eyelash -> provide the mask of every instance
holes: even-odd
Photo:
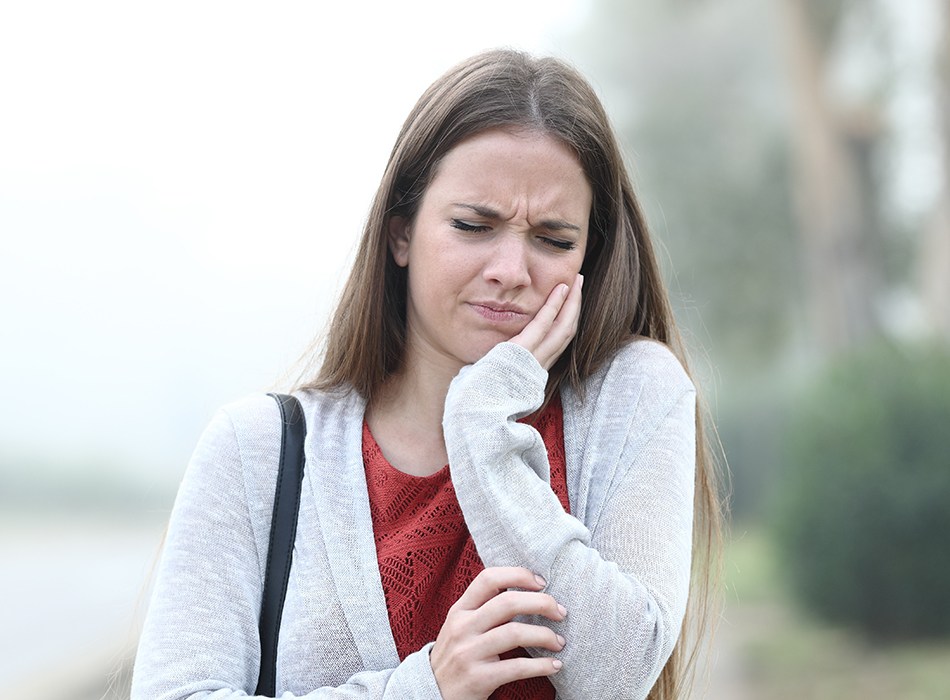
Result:
[[[481,233],[489,230],[490,227],[471,224],[462,220],[454,219],[452,221],[452,226],[457,229],[466,232]]]
[[[475,225],[459,219],[452,219],[452,226],[457,229],[464,232],[481,233],[491,230],[489,226]],[[560,250],[568,251],[576,249],[576,243],[568,241],[564,241],[546,237],[539,237],[545,244]]]
[[[568,241],[563,241],[546,237],[542,237],[542,239],[545,243],[550,245],[560,250],[564,250],[567,251],[576,249],[576,244],[572,242]]]

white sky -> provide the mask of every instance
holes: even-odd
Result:
[[[87,461],[120,470],[142,469],[146,480],[180,475],[197,435],[217,405],[274,383],[324,322],[399,125],[422,90],[454,62],[481,49],[501,45],[558,54],[550,38],[584,16],[584,0],[365,3],[99,2],[6,2],[0,10],[0,386],[0,470],[20,467],[8,455],[39,457],[69,469]]]
[[[895,186],[892,198],[899,213],[916,217],[927,216],[945,176],[941,169],[941,148],[937,120],[937,87],[931,64],[934,49],[940,40],[942,25],[938,3],[934,0],[885,4],[890,12],[895,40],[900,46],[899,58],[896,62],[892,99],[888,116],[897,139],[893,165]]]

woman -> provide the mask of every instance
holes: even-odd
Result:
[[[679,698],[690,664],[681,630],[702,626],[720,518],[714,474],[696,417],[696,398],[647,232],[604,111],[586,81],[554,58],[536,60],[514,51],[492,51],[463,62],[434,83],[417,103],[400,133],[378,191],[316,375],[297,391],[308,425],[303,493],[278,655],[278,695],[313,698]],[[204,433],[180,489],[137,660],[133,698],[243,697],[256,686],[259,662],[257,625],[280,438],[279,416],[271,398],[255,397],[223,409]]]

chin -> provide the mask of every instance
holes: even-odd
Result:
[[[513,336],[504,336],[489,342],[474,342],[466,347],[461,356],[463,360],[466,364],[473,364],[482,358],[491,350],[500,343],[505,342],[511,339]]]

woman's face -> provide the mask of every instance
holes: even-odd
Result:
[[[476,361],[498,343],[514,337],[532,319],[557,284],[572,284],[583,263],[587,243],[592,191],[576,155],[559,140],[538,132],[491,129],[466,139],[449,151],[440,163],[412,222],[395,216],[390,223],[390,245],[395,261],[408,270],[407,326],[409,360],[435,362],[451,370]]]

